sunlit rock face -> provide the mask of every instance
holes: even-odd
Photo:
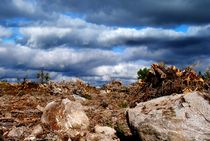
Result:
[[[62,134],[66,134],[71,137],[74,137],[81,133],[82,131],[87,129],[89,125],[89,120],[87,116],[83,110],[83,106],[79,103],[77,102],[71,101],[68,99],[63,99],[60,101],[55,101],[48,103],[48,104],[45,108],[43,114],[41,118],[42,123],[43,123],[50,126],[52,129],[57,131],[61,133]]]
[[[192,92],[192,93],[176,95],[167,96],[151,100],[146,102],[140,103],[134,108],[127,111],[128,121],[130,127],[135,134],[142,140],[146,141],[165,140],[175,141],[180,140],[184,140],[189,141],[193,140],[199,141],[206,140],[210,140],[210,105],[208,100],[204,99],[203,94],[198,92]]]

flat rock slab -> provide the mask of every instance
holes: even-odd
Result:
[[[140,140],[147,141],[155,141],[159,140],[170,141],[197,141],[210,140],[210,106],[209,101],[205,100],[201,95],[203,94],[196,92],[191,92],[193,93],[175,95],[167,96],[151,100],[146,102],[140,103],[134,108],[127,111],[128,122],[133,133],[137,135]]]

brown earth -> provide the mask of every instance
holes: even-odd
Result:
[[[109,126],[115,129],[119,138],[122,140],[134,140],[127,124],[125,112],[127,107],[134,107],[137,103],[146,101],[158,97],[168,95],[175,93],[184,93],[190,91],[202,91],[210,94],[210,88],[209,86],[210,82],[208,79],[204,80],[201,76],[197,75],[193,69],[189,68],[182,71],[174,67],[167,67],[155,64],[153,64],[145,80],[134,83],[127,86],[118,81],[113,81],[101,87],[94,87],[79,80],[75,82],[59,82],[61,83],[50,82],[47,84],[39,84],[31,82],[19,83],[13,84],[4,82],[0,82],[0,140],[22,140],[30,135],[35,126],[42,124],[40,119],[42,114],[41,108],[46,106],[49,102],[66,98],[73,100],[77,100],[81,102],[83,106],[90,107],[85,111],[90,120],[90,131],[94,130],[94,126],[97,125]],[[43,132],[38,136],[38,140],[53,140],[57,134],[51,131],[49,127],[43,125]],[[20,127],[24,127],[18,136],[19,137],[13,137],[9,136],[10,131],[15,128],[19,128]],[[208,94],[203,96],[210,101],[210,96]]]

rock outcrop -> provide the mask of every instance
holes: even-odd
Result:
[[[159,140],[163,141],[197,141],[210,140],[210,105],[208,100],[204,99],[202,93],[196,92],[191,92],[193,93],[174,95],[162,97],[145,102],[139,103],[136,107],[132,109],[128,109],[127,114],[128,122],[132,132],[138,136],[140,140],[147,141],[155,141]]]

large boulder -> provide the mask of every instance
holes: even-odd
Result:
[[[197,141],[210,140],[210,105],[209,101],[204,98],[202,93],[196,92],[191,92],[193,93],[175,95],[167,96],[151,100],[146,102],[140,103],[133,109],[128,109],[127,113],[127,117],[129,125],[132,131],[135,135],[139,137],[139,140],[148,141],[155,141],[159,140],[170,141]]]
[[[63,99],[59,101],[54,101],[47,104],[47,105],[44,109],[40,108],[43,112],[43,114],[41,118],[42,123],[50,127],[54,133],[55,133],[60,137],[55,140],[67,140],[72,141],[76,140],[85,141],[119,141],[115,134],[116,132],[115,130],[109,127],[96,125],[95,127],[95,131],[94,132],[90,132],[88,126],[89,128],[89,120],[87,116],[84,111],[85,108],[77,101],[71,101],[68,99]],[[33,130],[33,131],[29,137],[24,140],[34,140],[36,139],[36,135],[40,134],[42,131],[42,127],[38,126],[37,127],[37,128]]]
[[[48,125],[53,130],[58,133],[61,137],[62,138],[66,138],[66,136],[70,138],[73,138],[77,136],[83,136],[83,131],[87,130],[87,129],[89,125],[89,119],[84,111],[84,108],[79,102],[71,101],[68,99],[64,99],[60,101],[55,101],[48,103],[46,107],[44,109],[43,114],[41,118],[42,123]]]

